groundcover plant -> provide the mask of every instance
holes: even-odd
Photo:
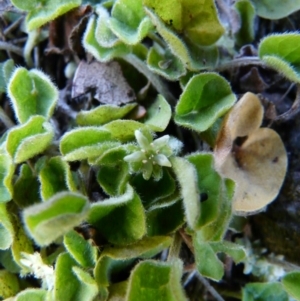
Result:
[[[300,268],[268,250],[252,236],[249,216],[265,210],[278,195],[288,172],[288,155],[278,125],[295,118],[300,102],[300,35],[298,31],[300,1],[216,0],[13,0],[0,2],[0,131],[0,299],[14,301],[108,301],[237,300],[300,300]]]

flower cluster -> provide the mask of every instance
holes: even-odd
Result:
[[[135,172],[141,171],[145,180],[150,179],[151,175],[157,180],[161,178],[162,174],[162,166],[171,167],[171,163],[168,159],[173,153],[173,151],[169,144],[170,135],[166,135],[153,141],[153,137],[147,137],[139,130],[135,130],[135,136],[137,141],[140,148],[141,149],[131,154],[124,157],[124,160],[129,163],[132,171]]]

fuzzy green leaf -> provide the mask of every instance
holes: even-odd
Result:
[[[215,281],[218,281],[222,279],[224,273],[224,269],[223,264],[218,258],[210,244],[201,240],[196,236],[194,236],[193,241],[195,251],[195,255],[196,265],[198,270],[200,274]]]
[[[235,263],[239,263],[245,259],[246,257],[246,253],[244,248],[240,245],[226,241],[222,241],[218,242],[210,242],[210,245],[215,253],[219,253],[220,252],[228,254],[234,261]]]
[[[175,110],[175,122],[178,124],[200,132],[207,130],[219,117],[223,115],[231,108],[237,98],[232,92],[229,83],[221,76],[215,73],[204,73],[195,76],[189,81],[180,97]]]
[[[114,33],[117,36],[122,40],[125,44],[132,45],[139,43],[142,39],[146,37],[149,32],[153,27],[153,26],[149,18],[145,14],[143,9],[142,0],[117,0],[113,7],[109,24],[110,24],[110,28]]]
[[[48,199],[59,192],[70,190],[69,191],[75,192],[78,190],[76,184],[76,180],[74,174],[71,172],[70,167],[60,156],[56,156],[58,157],[53,157],[45,161],[39,173],[39,180],[41,184],[41,188],[40,193],[44,201]]]
[[[163,198],[167,197],[174,193],[176,188],[176,184],[174,179],[166,169],[164,168],[162,178],[158,181],[152,178],[145,180],[141,174],[134,176],[131,181],[132,186],[134,187],[136,191],[140,196],[144,206],[147,209]],[[147,193],[144,192],[147,191]]]
[[[97,107],[97,108],[87,111],[80,111],[77,116],[76,119],[77,124],[81,126],[99,126],[107,123],[114,120],[121,119],[125,116],[137,106],[136,102],[135,104],[128,104],[124,106],[121,107],[113,105],[102,105]]]
[[[95,281],[90,275],[89,273],[85,271],[80,268],[76,266],[72,268],[73,273],[75,274],[78,279],[80,284],[79,289],[76,293],[76,299],[78,300],[93,301],[98,293],[98,289],[97,285]]]
[[[242,46],[242,45],[251,43],[253,40],[255,36],[254,28],[255,14],[255,9],[250,0],[240,0],[236,2],[235,2],[234,6],[239,15],[240,19],[240,27],[238,31],[235,35],[235,39],[236,39],[238,45]]]
[[[185,220],[184,212],[182,202],[176,200],[176,202],[173,202],[167,206],[158,207],[154,208],[150,208],[146,213],[147,233],[148,236],[163,235],[168,235],[172,233],[178,229],[184,224]]]
[[[55,195],[45,203],[39,204],[26,208],[23,213],[24,220],[27,230],[39,245],[48,245],[56,239],[69,231],[84,220],[87,215],[89,207],[89,202],[84,196],[69,192],[63,192]]]
[[[21,208],[24,208],[40,201],[40,196],[39,191],[40,185],[38,180],[32,169],[26,163],[21,166],[19,175],[14,185],[14,189],[13,198],[14,202]]]
[[[265,37],[259,44],[258,52],[260,59],[264,61],[268,65],[276,70],[290,80],[299,83],[300,81],[300,58],[298,54],[300,47],[299,45],[300,41],[300,34],[296,33],[288,33],[286,34],[276,34]]]
[[[8,60],[2,63],[0,63],[0,94],[6,92],[7,85],[9,81],[10,77],[13,72],[14,66],[14,61],[11,59]]]
[[[46,301],[47,291],[43,289],[41,289],[27,288],[19,293],[15,298],[14,301]]]
[[[115,120],[103,126],[103,128],[109,130],[113,138],[118,140],[122,142],[126,142],[131,141],[135,139],[135,131],[138,130],[145,129],[147,132],[147,126],[139,122],[132,120]]]
[[[77,265],[76,261],[67,253],[63,253],[58,256],[55,267],[55,272],[54,295],[54,300],[75,301],[82,301],[75,296],[77,296],[78,288],[80,285],[79,281],[72,271],[72,267]]]
[[[13,193],[13,188],[12,179],[14,174],[15,168],[15,167],[10,157],[7,152],[3,149],[1,147],[0,152],[0,203],[2,202],[6,202],[10,200],[11,200]]]
[[[282,284],[286,292],[296,300],[299,301],[300,299],[300,285],[299,287],[300,279],[300,272],[296,272],[295,270],[295,272],[291,272],[286,274],[282,279]]]
[[[180,59],[174,56],[170,51],[163,49],[159,45],[155,44],[155,46],[151,47],[148,52],[147,59],[147,64],[149,69],[153,72],[158,74],[162,76],[168,80],[173,81],[178,80],[182,76],[186,75],[186,70],[183,64]]]
[[[1,270],[0,273],[0,297],[4,299],[11,297],[15,295],[19,292],[20,288],[18,277],[16,275],[9,272],[5,270]]]
[[[103,128],[95,127],[84,127],[82,128],[77,128],[67,133],[61,138],[60,143],[60,150],[64,157],[64,160],[71,161],[81,160],[96,157],[101,155],[105,151],[109,148],[119,144],[113,141],[114,139],[109,131]]]
[[[114,197],[97,203],[93,203],[89,213],[88,220],[99,232],[107,240],[111,243],[114,243],[118,245],[122,245],[132,243],[141,238],[146,233],[145,217],[145,213],[140,199],[131,186],[127,185],[126,193],[118,197]]]
[[[279,283],[273,282],[275,283],[249,283],[243,288],[242,293],[242,301],[266,301],[264,300],[273,301],[288,301],[289,299],[288,295],[287,294],[283,289],[282,285]]]
[[[147,109],[147,115],[145,121],[144,119],[144,124],[148,125],[153,131],[158,132],[163,132],[166,128],[168,125],[170,121],[172,112],[171,109],[170,105],[168,103],[162,95],[158,95],[156,99],[152,105]]]
[[[46,122],[45,117],[41,116],[32,116],[25,124],[12,128],[8,134],[6,147],[8,152],[11,156],[15,163],[20,163],[25,161],[44,151],[48,147],[52,140],[54,135],[53,129],[50,123]]]
[[[26,123],[32,115],[41,115],[48,119],[52,116],[58,97],[58,91],[47,75],[40,71],[35,69],[29,71],[22,67],[20,67],[15,69],[10,79],[8,86],[8,94],[12,102],[16,116],[20,123]]]
[[[207,66],[215,66],[218,56],[218,51],[216,47],[204,47],[197,45],[193,44],[189,41],[185,41],[181,38],[173,31],[165,25],[153,11],[148,8],[145,8],[146,13],[148,14],[156,28],[158,32],[163,38],[167,43],[170,50],[173,54],[180,59],[185,67],[190,70],[195,71],[207,68]]]
[[[187,300],[185,296],[181,285],[182,269],[182,263],[179,259],[169,263],[149,260],[147,261],[142,261],[136,265],[130,276],[126,301],[145,300],[145,301],[158,300],[171,301],[176,300],[180,301]]]
[[[12,0],[12,3],[19,9],[28,11],[26,18],[26,23],[28,30],[32,30],[40,27],[50,21],[64,14],[73,8],[77,7],[81,4],[81,0],[24,0],[26,1],[18,0]]]
[[[300,8],[300,1],[298,0],[285,0],[284,4],[284,6],[282,1],[280,0],[252,0],[253,4],[255,7],[257,15],[263,18],[274,20],[280,19],[286,17],[294,12],[298,11]]]
[[[94,16],[92,16],[89,20],[83,39],[83,44],[84,48],[94,56],[98,61],[103,62],[107,62],[117,57],[121,57],[122,56],[130,51],[130,47],[122,43],[118,44],[113,47],[109,48],[110,47],[104,47],[99,44],[97,40],[95,31],[96,29],[96,20]]]
[[[180,186],[182,198],[183,198],[183,202],[185,214],[188,226],[193,229],[197,227],[198,220],[200,215],[200,203],[199,192],[197,184],[197,176],[196,171],[194,167],[190,162],[183,158],[175,157],[171,159],[172,166]]]
[[[13,242],[14,234],[13,226],[8,212],[7,209],[6,204],[1,203],[3,204],[0,204],[0,250],[4,250],[9,248]]]
[[[221,194],[222,188],[222,180],[219,174],[215,171],[214,166],[214,162],[213,155],[208,153],[196,153],[186,157],[187,160],[194,165],[197,173],[198,184],[198,188],[201,193],[201,197],[206,199],[201,202],[201,212],[200,217],[198,221],[198,225],[201,226],[208,224],[216,219],[218,215],[221,206],[223,195]]]
[[[97,250],[96,246],[95,248],[79,234],[76,231],[72,230],[71,231],[67,233],[64,237],[64,244],[66,248],[72,257],[82,266],[86,268],[94,266],[96,262]]]
[[[100,285],[106,287],[110,284],[112,275],[117,272],[120,272],[120,268],[121,269],[129,264],[134,260],[140,258],[150,258],[154,256],[160,252],[164,249],[170,246],[172,239],[166,236],[158,236],[154,237],[146,237],[139,241],[127,247],[106,247],[103,251],[96,265],[94,272],[96,281]]]

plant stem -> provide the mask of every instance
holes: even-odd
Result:
[[[179,256],[180,251],[181,247],[182,241],[181,235],[177,232],[176,231],[173,242],[170,248],[167,261],[171,261],[178,258]]]
[[[206,279],[201,275],[197,272],[196,275],[199,280],[206,288],[215,299],[217,301],[225,301],[221,295],[216,291],[214,287],[210,285],[209,281]]]
[[[154,74],[150,71],[145,63],[135,55],[131,54],[129,54],[121,58],[123,59],[132,65],[149,80],[159,93],[165,97],[167,101],[174,105],[176,101],[175,97],[170,93],[167,87],[161,80],[158,76]]]
[[[148,34],[149,38],[150,38],[164,49],[167,49],[167,45],[158,35],[153,32],[151,32]]]
[[[15,126],[15,125],[11,119],[9,118],[1,106],[0,109],[0,119],[7,128],[11,128],[11,127]]]
[[[22,16],[20,17],[15,21],[12,23],[7,27],[6,28],[3,32],[3,33],[5,36],[9,34],[10,32],[14,30],[21,24],[24,19],[24,17]]]
[[[23,52],[22,48],[16,46],[10,43],[2,41],[0,41],[0,50],[4,50],[9,52],[13,52],[21,56],[23,56]]]

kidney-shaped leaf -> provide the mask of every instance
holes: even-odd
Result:
[[[48,245],[56,239],[71,230],[75,226],[81,223],[86,218],[89,207],[89,202],[85,197],[79,194],[68,192],[62,192],[55,195],[46,202],[29,207],[24,210],[23,215],[26,228],[31,235],[39,245]]]
[[[275,69],[280,73],[290,80],[299,83],[300,81],[300,59],[298,54],[300,47],[300,33],[287,33],[285,34],[277,34],[271,35],[266,37],[260,42],[258,52],[260,58],[268,65]]]
[[[187,300],[184,293],[181,285],[182,269],[182,262],[179,260],[175,260],[171,263],[148,260],[147,261],[143,261],[136,265],[130,276],[126,300],[130,301],[141,300],[149,301],[154,300],[174,301],[173,300],[183,301]]]
[[[47,292],[46,290],[42,289],[27,288],[19,293],[15,298],[14,300],[17,301],[29,301],[27,300],[34,301],[44,301],[46,300]]]
[[[80,160],[99,156],[109,147],[116,146],[117,142],[114,142],[111,133],[107,130],[102,128],[96,127],[81,127],[83,128],[78,128],[66,133],[61,139],[60,144],[60,150],[63,155],[65,160],[70,161]]]
[[[102,235],[106,239],[111,243],[122,245],[132,243],[142,237],[146,233],[145,217],[145,213],[140,199],[131,186],[128,184],[125,192],[123,195],[98,202],[93,204],[89,213],[88,220]]]
[[[175,122],[180,125],[201,132],[207,130],[218,118],[226,113],[233,105],[236,99],[235,95],[232,92],[229,83],[221,76],[215,73],[204,73],[195,76],[190,79],[179,99],[175,111]]]
[[[22,67],[15,69],[15,70],[10,79],[8,86],[8,94],[12,102],[15,113],[20,123],[25,123],[32,115],[41,115],[48,119],[50,118],[54,110],[58,97],[58,90],[50,80],[49,77],[39,70],[33,69],[29,71]]]
[[[74,8],[79,6],[81,4],[81,0],[42,0],[44,1],[38,0],[24,0],[26,1],[18,0],[12,0],[12,3],[18,8],[22,10],[28,11],[26,19],[26,23],[28,30],[32,30],[37,28],[58,17],[64,14],[68,11]]]
[[[0,250],[4,250],[9,248],[13,242],[14,232],[13,226],[8,212],[5,204],[0,204]]]
[[[17,275],[16,275],[5,270],[1,270],[0,273],[0,297],[4,299],[11,297],[12,297],[18,293],[20,289],[19,281]]]
[[[53,129],[50,123],[46,122],[45,117],[41,116],[32,116],[25,124],[12,128],[8,133],[6,146],[8,153],[12,156],[14,163],[20,163],[25,161],[44,151],[48,147],[52,140],[54,135]]]

